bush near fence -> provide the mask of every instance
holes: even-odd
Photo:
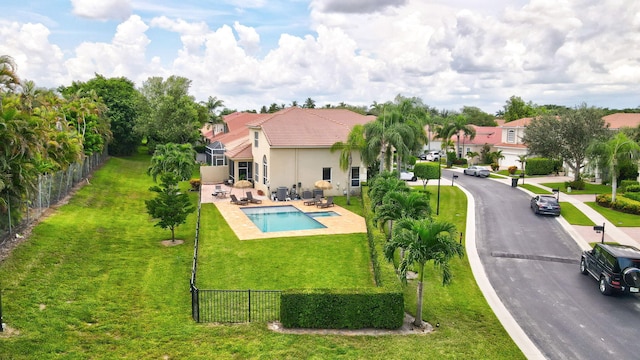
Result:
[[[528,158],[526,162],[525,174],[529,176],[536,175],[546,175],[551,174],[554,170],[554,160],[546,158]]]
[[[633,200],[624,196],[617,196],[615,202],[611,202],[611,194],[600,194],[596,196],[596,201],[598,205],[605,207],[611,208],[618,211],[626,213],[640,215],[640,201]]]
[[[281,304],[281,321],[284,327],[355,329],[368,328],[397,329],[402,326],[404,319],[404,296],[402,286],[392,264],[385,259],[383,248],[386,241],[385,237],[372,222],[371,206],[367,188],[363,188],[362,192],[364,213],[366,222],[371,262],[376,288],[350,289],[319,289],[287,290],[282,293]]]
[[[281,311],[280,316],[282,325],[286,328],[354,329],[372,328],[385,329],[396,329],[402,326],[404,315],[404,301],[402,293],[390,292],[382,287],[375,289],[312,289],[290,290],[283,291],[281,298]]]

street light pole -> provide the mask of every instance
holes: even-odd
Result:
[[[439,169],[438,185],[437,198],[437,202],[436,215],[439,215],[440,197],[440,192],[441,166],[441,158],[440,156],[438,157]]]

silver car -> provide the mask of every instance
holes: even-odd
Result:
[[[465,175],[472,175],[478,177],[489,177],[490,173],[491,172],[487,169],[481,166],[470,166],[467,168],[463,170],[465,171],[463,171]]]

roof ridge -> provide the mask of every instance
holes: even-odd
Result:
[[[348,124],[335,120],[331,118],[326,117],[326,116],[315,113],[315,111],[328,110],[335,110],[333,111],[339,110],[343,110],[341,109],[314,109],[316,108],[310,109],[304,109],[304,108],[301,110],[312,113],[315,116],[332,122],[343,126],[347,126],[348,128]],[[311,111],[312,109],[314,112]],[[308,110],[310,111],[306,111],[307,110]]]

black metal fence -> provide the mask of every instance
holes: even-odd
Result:
[[[280,314],[280,299],[281,291],[271,290],[202,290],[197,288],[192,293],[192,297],[197,301],[197,305],[194,320],[198,322],[213,322],[230,323],[253,322],[266,322],[279,320]]]
[[[280,317],[280,301],[281,291],[277,290],[232,290],[200,289],[196,286],[201,208],[201,192],[198,199],[196,227],[190,286],[192,306],[192,318],[197,322],[209,322],[232,323],[277,321]]]

